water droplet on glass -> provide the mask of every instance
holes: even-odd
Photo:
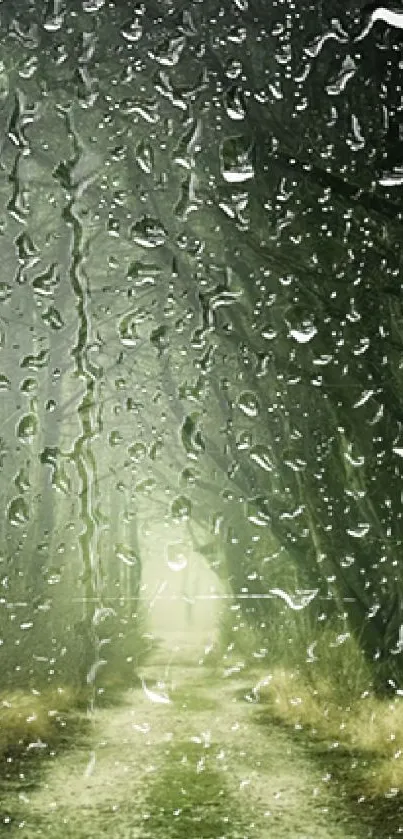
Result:
[[[256,497],[248,500],[247,505],[247,519],[253,524],[259,527],[266,527],[270,524],[271,518],[267,499],[264,497]]]
[[[42,319],[47,325],[51,329],[55,331],[61,330],[64,326],[64,321],[59,311],[55,307],[51,306],[44,311],[42,315]]]
[[[9,80],[8,73],[4,64],[3,61],[0,61],[0,104],[3,104],[7,98],[9,93]]]
[[[181,431],[181,437],[183,445],[189,457],[196,460],[199,454],[205,450],[205,446],[203,438],[198,426],[199,415],[197,412],[190,414],[185,418]]]
[[[83,0],[83,10],[88,13],[93,13],[98,11],[104,6],[105,0]]]
[[[257,416],[259,412],[259,404],[254,392],[246,391],[240,395],[238,402],[238,406],[241,411],[247,416],[252,418]]]
[[[48,297],[52,295],[59,284],[60,280],[58,269],[56,265],[52,265],[43,274],[39,274],[32,282],[32,287],[36,293],[46,297]]]
[[[293,611],[300,611],[310,604],[317,595],[319,590],[317,589],[299,591],[298,590],[292,595],[279,588],[270,589],[270,594],[278,597],[283,600]]]
[[[165,243],[167,236],[167,232],[163,226],[159,221],[148,216],[144,216],[143,218],[131,226],[131,235],[135,243],[146,248],[154,248],[162,245]]]
[[[97,626],[103,623],[107,618],[112,617],[112,618],[117,616],[116,611],[111,607],[99,607],[95,609],[92,619],[93,625]]]
[[[222,176],[225,181],[229,183],[241,183],[254,178],[253,151],[249,138],[239,136],[225,139],[221,144],[220,153],[220,164]]]
[[[358,524],[356,528],[348,528],[347,533],[351,536],[355,538],[361,539],[367,535],[370,529],[370,524],[363,522]]]
[[[135,566],[139,561],[137,556],[133,550],[128,546],[122,543],[120,543],[115,546],[115,554],[117,558],[125,564],[129,566]]]
[[[120,321],[118,327],[119,336],[122,343],[123,344],[128,347],[133,347],[137,345],[139,338],[136,327],[137,325],[136,313],[133,311],[129,311]]]
[[[147,143],[143,140],[139,142],[136,148],[135,158],[139,166],[146,174],[150,174],[152,172],[154,164],[154,153],[151,144]]]
[[[166,550],[166,558],[167,564],[170,569],[174,571],[179,571],[184,570],[187,566],[188,561],[186,555],[181,551],[179,546],[174,544],[168,544]]]
[[[351,56],[347,56],[344,60],[340,71],[337,76],[326,85],[326,91],[328,95],[337,96],[344,90],[348,82],[354,75],[357,69],[357,65]]]
[[[225,97],[225,108],[230,119],[235,120],[243,120],[246,115],[246,105],[242,90],[237,86],[228,91]]]
[[[271,472],[273,468],[273,465],[268,448],[262,445],[257,445],[250,449],[250,457],[256,464],[267,472]]]
[[[24,379],[20,387],[21,393],[32,393],[38,390],[38,382],[34,377],[29,377]]]
[[[171,67],[175,66],[179,60],[186,43],[186,39],[182,35],[178,37],[165,39],[159,46],[158,50],[149,50],[149,56],[162,66]]]
[[[109,444],[113,447],[115,447],[119,445],[123,442],[123,435],[118,430],[114,430],[110,432],[109,437]]]
[[[4,282],[0,282],[0,302],[7,302],[10,298],[12,293],[12,289],[11,285],[6,282],[2,281]]]
[[[31,442],[38,431],[38,419],[33,413],[23,416],[17,426],[17,436],[25,442]]]
[[[143,29],[141,24],[137,17],[133,21],[125,25],[121,32],[122,35],[125,40],[131,43],[139,41],[142,37]]]
[[[49,351],[45,349],[36,354],[31,354],[23,358],[20,365],[22,369],[28,369],[35,372],[47,366],[49,358]]]
[[[128,448],[128,452],[130,459],[134,462],[141,462],[145,458],[147,451],[146,445],[141,442],[137,442],[133,444]]]
[[[28,504],[24,497],[18,496],[12,500],[8,506],[7,513],[8,519],[13,526],[21,526],[25,524],[29,521],[29,509]]]
[[[143,678],[141,680],[144,693],[149,700],[154,703],[163,704],[169,704],[171,701],[166,693],[158,692],[149,689],[146,684]]]
[[[225,75],[230,79],[237,79],[242,73],[242,64],[239,60],[232,58],[228,62],[225,68]]]
[[[308,322],[304,322],[299,329],[294,328],[290,328],[289,333],[290,337],[294,338],[297,342],[302,344],[307,343],[313,339],[317,333],[317,329],[312,323]]]
[[[189,519],[191,514],[191,503],[189,499],[184,496],[178,496],[173,502],[171,508],[172,517],[176,519],[181,521],[185,521]]]

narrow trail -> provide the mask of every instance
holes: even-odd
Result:
[[[94,716],[93,745],[82,744],[49,763],[41,785],[18,800],[19,824],[10,825],[9,836],[25,839],[48,835],[55,839],[97,839],[108,836],[117,839],[213,839],[265,839],[272,836],[278,839],[354,839],[358,837],[338,803],[330,797],[325,778],[309,761],[303,750],[280,727],[258,725],[254,719],[255,707],[238,697],[252,685],[250,676],[224,678],[202,667],[174,666],[164,685],[159,681],[163,667],[154,664],[143,670],[143,690],[128,691],[122,706],[97,710]]]

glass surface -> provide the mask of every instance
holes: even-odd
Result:
[[[403,8],[334,0],[290,2],[259,0],[147,0],[139,3],[107,0],[2,0],[0,15],[0,835],[15,837],[154,839],[387,839],[403,832],[402,374]]]

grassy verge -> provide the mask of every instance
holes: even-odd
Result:
[[[328,750],[342,750],[354,768],[353,786],[356,793],[371,798],[403,796],[403,704],[401,698],[379,699],[368,690],[364,691],[359,698],[353,697],[346,701],[340,698],[342,684],[318,678],[308,680],[304,674],[276,667],[267,678],[267,684],[261,689],[260,697],[268,717],[276,719],[296,731],[303,732],[316,742],[327,746]]]
[[[249,699],[260,699],[263,717],[280,722],[307,740],[320,752],[335,755],[343,755],[343,760],[335,759],[341,766],[344,777],[350,766],[350,788],[357,799],[378,801],[403,796],[403,697],[378,698],[373,690],[372,673],[357,643],[341,621],[325,625],[312,621],[303,609],[300,613],[280,612],[265,639],[244,624],[238,613],[227,611],[222,618],[220,643],[214,652],[215,666],[238,666],[244,673],[252,669],[263,673]]]
[[[52,760],[64,750],[72,746],[78,741],[82,744],[89,739],[90,723],[83,710],[85,699],[84,695],[71,688],[66,687],[57,689],[46,689],[42,691],[4,690],[0,696],[0,826],[9,831],[12,826],[19,826],[24,823],[21,808],[21,800],[35,788],[41,780],[44,766],[48,760]]]
[[[78,727],[82,731],[85,726],[85,720],[79,710],[85,700],[83,694],[73,689],[66,687],[62,688],[31,692],[20,690],[8,690],[0,695],[0,764],[23,755],[38,754],[49,751],[67,743],[76,734]]]

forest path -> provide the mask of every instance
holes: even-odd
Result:
[[[275,725],[261,726],[254,718],[255,705],[242,698],[254,682],[250,675],[219,674],[202,667],[175,666],[161,679],[162,666],[154,665],[143,669],[143,689],[128,691],[121,706],[96,710],[94,717],[92,753],[87,744],[75,747],[50,763],[41,785],[18,801],[19,823],[14,832],[22,839],[48,835],[54,839],[99,839],[112,836],[116,839],[256,839],[312,839],[353,839],[357,836],[347,815],[329,793],[326,779],[285,731]],[[7,835],[15,836],[11,824]]]

